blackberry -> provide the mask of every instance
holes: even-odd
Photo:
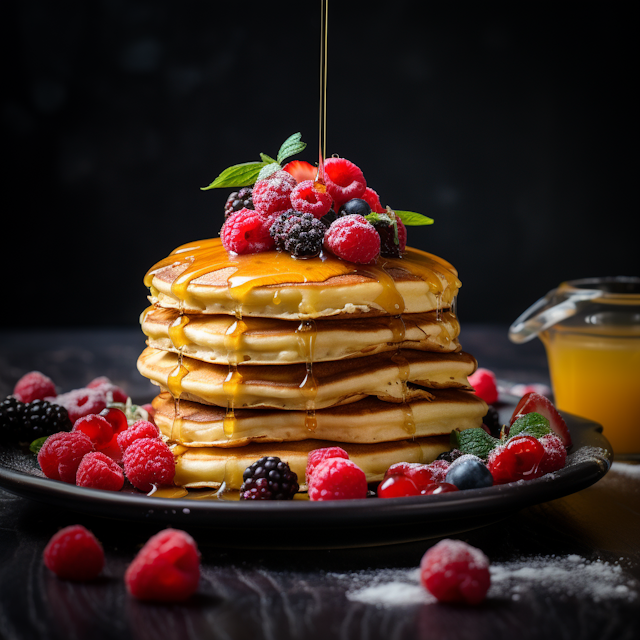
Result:
[[[25,404],[19,400],[14,396],[7,396],[0,404],[0,441],[7,442],[18,442],[18,434],[22,426],[22,421]]]
[[[0,404],[0,421],[2,425],[2,438],[7,441],[31,443],[33,440],[62,431],[71,431],[72,423],[70,419],[66,407],[38,399],[28,403],[23,403],[10,396]]]
[[[244,208],[254,210],[254,205],[252,196],[253,190],[249,187],[242,187],[239,191],[231,193],[226,201],[224,209],[225,213],[225,219],[231,214]]]
[[[401,258],[400,244],[399,246],[397,225],[389,217],[384,214],[380,214],[380,219],[372,224],[380,236],[381,242],[380,251],[380,255],[384,257],[397,258]]]
[[[290,210],[281,214],[270,228],[270,234],[274,238],[277,249],[286,251],[297,257],[313,257],[319,254],[323,246],[324,234],[327,228],[324,223],[317,219],[311,213],[301,213],[294,210]]]
[[[492,436],[498,438],[500,437],[501,427],[498,410],[493,406],[489,405],[487,414],[483,417],[483,422],[489,429]]]
[[[452,449],[454,450],[444,452],[438,455],[436,459],[439,460],[443,460],[449,463],[451,463],[458,458],[464,454],[458,449]]]
[[[243,483],[240,489],[240,499],[247,500],[291,500],[299,489],[297,475],[291,471],[289,464],[274,456],[268,456],[260,459],[245,469],[243,476]]]

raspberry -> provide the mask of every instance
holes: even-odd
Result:
[[[43,558],[45,566],[60,578],[75,581],[88,581],[97,577],[104,565],[104,552],[101,545],[92,533],[81,525],[73,525],[59,530],[50,540],[43,551]]]
[[[56,396],[56,390],[55,385],[51,379],[47,376],[38,371],[32,371],[21,377],[14,387],[13,395],[19,400],[25,403],[29,403],[36,399],[41,400],[47,398]]]
[[[133,597],[144,601],[179,602],[188,599],[197,589],[200,576],[200,554],[193,538],[184,531],[173,529],[165,529],[151,537],[139,552],[125,572],[125,582],[127,590]]]
[[[84,455],[94,450],[93,444],[87,435],[79,431],[70,433],[64,432],[56,433],[49,437],[44,443],[38,454],[38,462],[45,476],[49,478],[75,484],[77,469]]]
[[[333,222],[325,234],[324,247],[342,259],[355,263],[366,264],[373,262],[378,256],[380,252],[380,237],[373,226],[363,217],[358,215],[348,215]]]
[[[146,493],[150,491],[154,485],[172,485],[175,472],[175,460],[173,454],[167,445],[161,439],[143,438],[133,442],[125,451],[123,460],[126,477],[133,486]]]
[[[76,485],[84,487],[114,491],[118,491],[122,489],[124,484],[124,475],[122,470],[118,464],[104,453],[98,452],[90,452],[83,457],[78,467],[76,478]]]
[[[307,180],[315,180],[318,172],[318,168],[305,161],[293,160],[288,163],[283,167],[283,171],[287,172],[293,176],[297,183]]]
[[[361,170],[353,163],[343,158],[329,158],[324,162],[325,180],[327,189],[333,198],[335,203],[336,210],[340,208],[345,202],[353,198],[360,198],[364,194],[366,187],[366,181]]]
[[[325,460],[331,458],[339,458],[350,459],[348,454],[343,448],[336,446],[331,447],[326,447],[314,450],[310,452],[309,451],[305,473],[305,479],[308,486],[311,476],[318,465]]]
[[[285,500],[292,499],[299,489],[297,475],[292,471],[287,463],[274,456],[268,456],[260,459],[245,469],[243,476],[243,483],[240,489],[240,500]]]
[[[73,428],[74,432],[80,431],[86,434],[91,440],[96,450],[100,450],[109,444],[113,438],[113,428],[110,422],[103,416],[96,414],[90,414],[79,419],[74,423]]]
[[[310,479],[308,489],[309,499],[315,501],[321,501],[351,499],[366,498],[368,488],[365,474],[357,465],[350,460],[342,458],[328,458],[317,465]]]
[[[266,180],[262,180],[256,183],[253,188],[253,201],[256,210],[264,215],[271,215],[291,208],[291,202],[290,197],[295,185],[294,179],[286,172],[278,172]],[[285,178],[278,174],[285,174]]]
[[[151,422],[144,420],[139,420],[130,427],[117,435],[117,441],[118,445],[122,451],[123,454],[129,446],[135,441],[144,438],[159,438],[160,436],[159,429]]]
[[[377,192],[370,188],[371,187],[366,187],[365,191],[360,197],[368,203],[372,211],[378,213],[386,213],[386,209],[382,206]]]
[[[475,372],[468,377],[469,384],[473,387],[476,395],[482,399],[488,404],[492,404],[498,401],[498,394],[496,378],[493,372],[484,368],[478,368]]]
[[[295,188],[299,181],[289,172],[283,170],[279,170],[268,176],[265,180],[268,181],[281,181],[289,184],[292,188]]]
[[[378,498],[387,498],[406,497],[420,495],[420,490],[410,478],[404,475],[389,475],[379,484],[377,491]]]
[[[146,403],[141,406],[142,410],[143,409],[147,412],[148,416],[148,421],[154,424],[155,424],[154,419],[155,414],[155,410],[151,403]]]
[[[102,388],[84,388],[71,391],[56,397],[53,401],[67,409],[71,422],[74,423],[80,418],[90,414],[96,414],[106,408],[106,398]]]
[[[539,466],[539,474],[542,475],[564,468],[566,462],[567,454],[564,444],[560,438],[554,434],[548,434],[539,438],[539,443],[543,446],[545,453]]]
[[[304,213],[309,213],[319,220],[331,209],[332,201],[331,195],[325,191],[324,192],[317,189],[313,180],[307,180],[297,184],[293,190],[290,198],[292,207],[297,211]]]
[[[438,543],[424,554],[420,564],[420,579],[425,588],[440,601],[447,602],[462,602],[475,605],[483,601],[490,587],[490,581],[489,562],[486,556],[478,549],[458,540],[445,539]]]
[[[270,250],[274,247],[274,242],[269,232],[273,218],[261,214],[253,210],[243,209],[228,217],[220,232],[222,243],[227,251],[242,254],[258,253]]]
[[[450,467],[450,463],[445,460],[436,460],[427,465],[431,473],[432,481],[440,483],[444,482],[447,474]]]
[[[231,193],[228,197],[224,207],[225,219],[231,214],[244,208],[253,210],[254,206],[252,196],[252,189],[249,187],[242,187],[239,191]]]
[[[128,396],[123,390],[112,383],[110,379],[105,376],[102,376],[95,379],[88,384],[86,388],[100,390],[104,395],[106,400],[108,400],[108,394],[111,393],[111,401],[119,403],[126,403]]]
[[[275,221],[271,227],[270,232],[273,238],[277,249],[287,251],[297,257],[310,257],[317,256],[321,251],[326,230],[325,225],[310,213],[300,213],[290,210],[281,214]]]

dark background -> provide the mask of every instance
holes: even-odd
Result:
[[[318,126],[319,2],[228,2],[137,0],[72,1],[13,0],[3,3],[3,82],[2,127],[4,159],[3,326],[133,326],[147,303],[142,282],[145,271],[179,244],[218,234],[228,190],[199,191],[229,165],[257,159],[260,151],[274,156],[284,138],[299,130],[310,147],[298,158],[316,161]],[[410,229],[409,244],[439,254],[457,266],[463,282],[458,312],[463,322],[509,322],[561,280],[598,275],[639,275],[637,221],[637,102],[630,97],[636,79],[630,2],[608,6],[602,3],[340,2],[330,2],[327,152],[354,160],[386,205],[425,213],[437,220],[432,227]]]

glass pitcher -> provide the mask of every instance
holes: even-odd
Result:
[[[616,454],[640,454],[640,277],[612,277],[608,278],[591,278],[565,282],[535,303],[512,324],[509,330],[509,338],[516,343],[526,342],[537,336],[542,340],[546,350],[556,406],[561,410],[591,419],[603,425],[604,432]]]

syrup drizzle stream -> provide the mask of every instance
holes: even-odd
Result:
[[[321,14],[320,21],[321,26],[320,35],[320,74],[319,109],[319,155],[318,170],[315,181],[315,185],[317,189],[324,192],[326,189],[325,185],[324,162],[326,155],[326,97],[327,75],[327,56],[328,34],[328,0],[321,0],[320,5]]]

